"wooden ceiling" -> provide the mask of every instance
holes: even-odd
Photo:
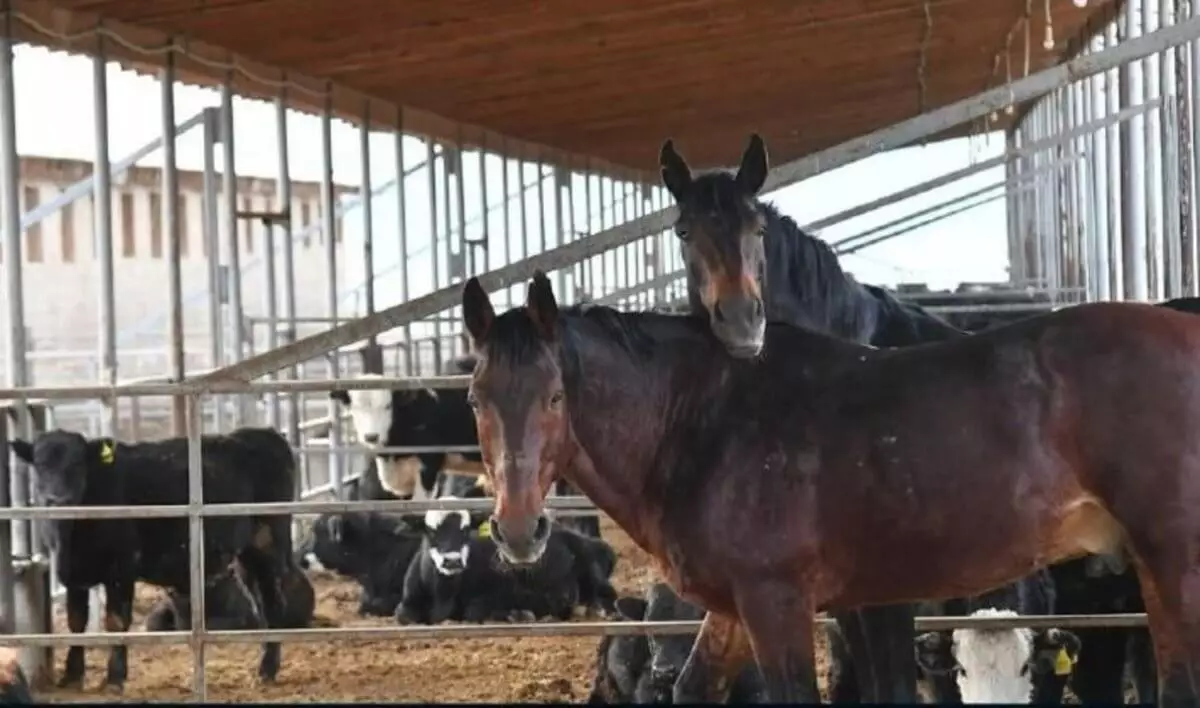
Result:
[[[454,126],[453,120],[495,133],[551,148],[556,162],[566,154],[654,174],[661,141],[670,136],[694,165],[734,165],[750,131],[764,134],[774,163],[790,160],[1003,83],[1004,67],[993,77],[995,58],[1027,6],[1023,0],[383,0],[19,0],[18,9],[64,32],[85,29],[102,17],[143,46],[161,45],[168,36],[187,38],[194,54],[227,61],[230,51],[254,63],[257,75],[278,76],[280,69],[318,89],[328,80],[339,86],[333,100],[337,114],[356,120],[368,95],[380,102],[370,108],[375,124],[396,120],[387,103],[404,105],[406,127],[474,144],[482,131]],[[1044,51],[1045,0],[1032,0],[1031,72],[1058,62],[1090,17],[1105,12],[1107,0],[1093,0],[1081,10],[1070,0],[1050,0],[1056,47]],[[179,60],[182,78],[212,83],[224,73],[201,63]],[[237,90],[270,98],[275,89],[239,77]],[[1016,30],[1011,48],[1014,73],[1022,71],[1024,34]],[[321,100],[293,90],[290,100],[299,108],[319,107]],[[924,63],[925,103],[918,101],[922,38],[929,31]],[[17,27],[24,37],[43,44],[55,43]],[[142,66],[158,59],[143,55]]]

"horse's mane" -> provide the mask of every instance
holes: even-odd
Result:
[[[650,312],[622,312],[604,305],[585,304],[566,307],[559,310],[559,332],[569,353],[577,346],[581,328],[595,328],[630,356],[642,361],[652,358],[655,352],[655,344],[666,339],[693,338],[699,341],[713,340],[705,318],[686,315],[675,315]],[[525,308],[514,308],[497,316],[488,333],[486,346],[489,358],[515,363],[526,363],[541,354],[542,341]]]
[[[969,334],[916,304],[902,301],[889,291],[881,287],[870,285],[862,285],[864,289],[875,299],[879,307],[878,322],[870,342],[873,346],[886,347],[908,346],[957,338]]]

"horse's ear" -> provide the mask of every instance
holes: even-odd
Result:
[[[540,270],[535,272],[527,290],[526,309],[542,339],[550,341],[555,340],[558,315],[557,305],[551,284],[547,276]]]
[[[692,178],[690,169],[683,157],[676,151],[672,139],[667,139],[660,150],[660,164],[662,177],[664,185],[672,195],[676,202],[681,202],[686,196],[692,184]]]
[[[462,303],[464,323],[467,331],[471,337],[473,345],[477,348],[485,340],[495,318],[495,313],[489,297],[480,284],[477,277],[471,277],[464,286]]]
[[[765,183],[769,169],[768,157],[764,141],[760,135],[756,133],[751,135],[749,143],[743,155],[736,179],[737,183],[747,194],[757,195]]]

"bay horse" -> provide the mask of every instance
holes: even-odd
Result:
[[[734,673],[753,656],[772,701],[819,702],[813,652],[814,612],[974,595],[1016,580],[1035,569],[1087,553],[1128,554],[1141,581],[1159,672],[1159,701],[1165,705],[1195,705],[1200,696],[1200,558],[1200,438],[1200,319],[1168,309],[1122,302],[1081,305],[942,344],[883,351],[775,322],[765,326],[764,355],[746,360],[731,357],[701,318],[620,312],[605,307],[559,310],[549,280],[539,272],[530,283],[525,304],[498,316],[476,278],[463,289],[463,321],[480,357],[469,390],[486,471],[497,490],[489,531],[512,564],[535,563],[544,551],[550,527],[543,501],[558,475],[576,485],[661,564],[667,583],[708,612],[691,656],[675,689],[676,702],[722,700]]]
[[[736,173],[720,169],[696,174],[668,139],[659,153],[662,178],[680,213],[673,228],[681,244],[691,313],[706,316],[714,333],[733,357],[754,357],[761,354],[766,321],[782,322],[873,346],[897,347],[955,338],[968,334],[916,305],[902,302],[883,288],[861,284],[843,270],[831,247],[758,198],[770,168],[765,143],[759,135],[752,134]],[[830,692],[834,703],[875,702],[917,703],[917,667],[912,647],[915,607],[875,607],[834,614],[844,643],[835,644]]]

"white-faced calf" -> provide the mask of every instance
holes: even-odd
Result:
[[[1071,632],[1061,629],[1034,630],[1026,628],[1000,629],[971,629],[942,632],[928,632],[916,637],[917,660],[922,670],[932,675],[955,675],[963,703],[1030,703],[1059,702],[1052,697],[1061,696],[1062,688],[1080,652],[1080,640]],[[1018,617],[1015,611],[986,608],[972,613],[970,617]]]

